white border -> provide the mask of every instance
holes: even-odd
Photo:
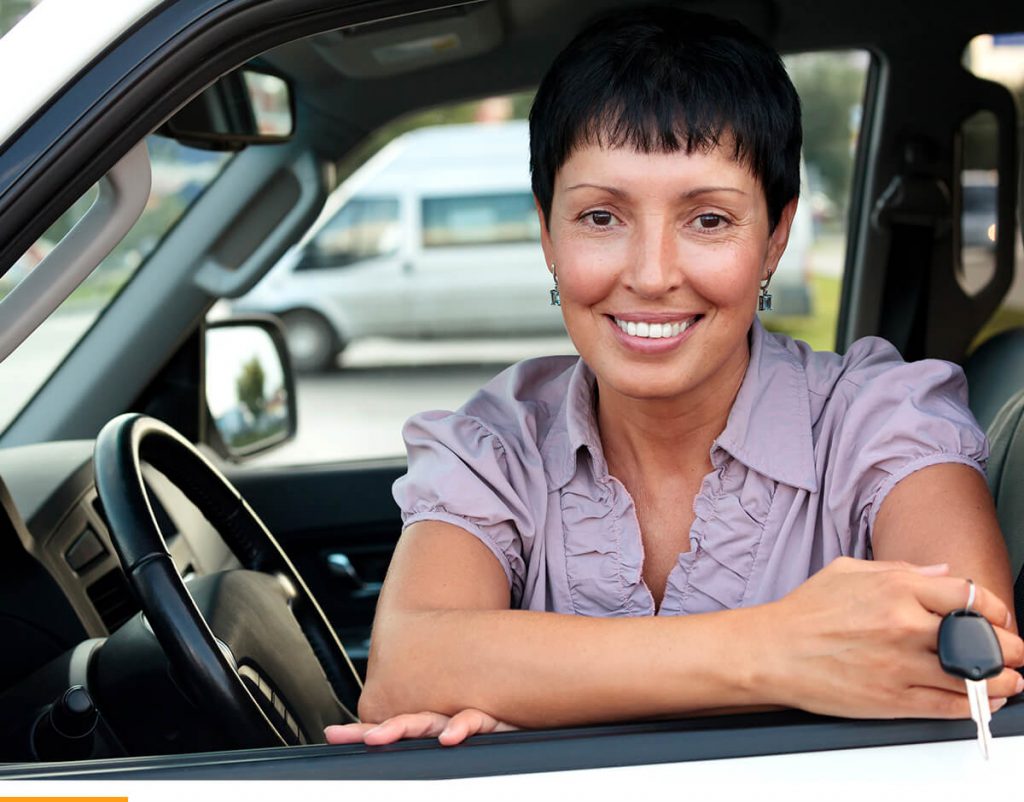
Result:
[[[128,28],[160,4],[162,0],[45,0],[30,12],[10,31],[0,39],[0,76],[4,76],[2,99],[0,106],[0,144],[6,140],[69,81]]]

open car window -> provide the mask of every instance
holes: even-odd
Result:
[[[455,409],[498,372],[521,358],[574,353],[557,309],[548,306],[549,277],[540,248],[540,232],[530,187],[526,117],[533,96],[530,92],[431,109],[394,122],[377,131],[368,145],[339,165],[340,180],[321,215],[299,245],[288,252],[250,293],[216,308],[215,317],[227,309],[279,315],[287,328],[298,377],[299,431],[295,442],[252,460],[255,465],[285,465],[404,456],[401,426],[412,414],[431,408]],[[775,312],[761,316],[766,327],[805,340],[818,350],[834,348],[854,167],[870,59],[865,51],[791,53],[784,61],[802,98],[805,135],[800,203],[787,250],[772,281]]]

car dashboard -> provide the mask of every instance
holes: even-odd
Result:
[[[138,613],[139,607],[120,565],[93,478],[93,441],[81,440],[18,447],[0,450],[0,635],[7,644],[5,660],[0,661],[0,719],[6,723],[0,739],[0,761],[31,759],[30,732],[41,711],[72,684],[88,685],[92,650]],[[191,504],[162,475],[148,468],[143,471],[154,502],[153,511],[179,573],[186,579],[239,565],[219,536]],[[112,737],[109,752],[121,752]]]

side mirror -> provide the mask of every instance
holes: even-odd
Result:
[[[283,331],[277,319],[269,316],[249,316],[232,318],[208,324],[205,334],[204,353],[204,381],[210,445],[224,457],[236,460],[268,450],[291,439],[297,430],[297,416],[293,374]]]
[[[290,84],[279,76],[246,67],[223,76],[178,111],[155,132],[187,145],[210,150],[238,150],[250,144],[265,144],[285,142],[292,137],[294,126],[294,106]]]

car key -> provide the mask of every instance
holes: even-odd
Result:
[[[978,727],[978,743],[984,757],[988,760],[992,735],[989,726],[991,716],[987,686],[987,679],[998,675],[1004,667],[1003,657],[999,643],[991,624],[979,613],[969,610],[957,610],[945,616],[940,625],[938,637],[938,654],[941,666],[947,673],[964,679],[972,717]]]

